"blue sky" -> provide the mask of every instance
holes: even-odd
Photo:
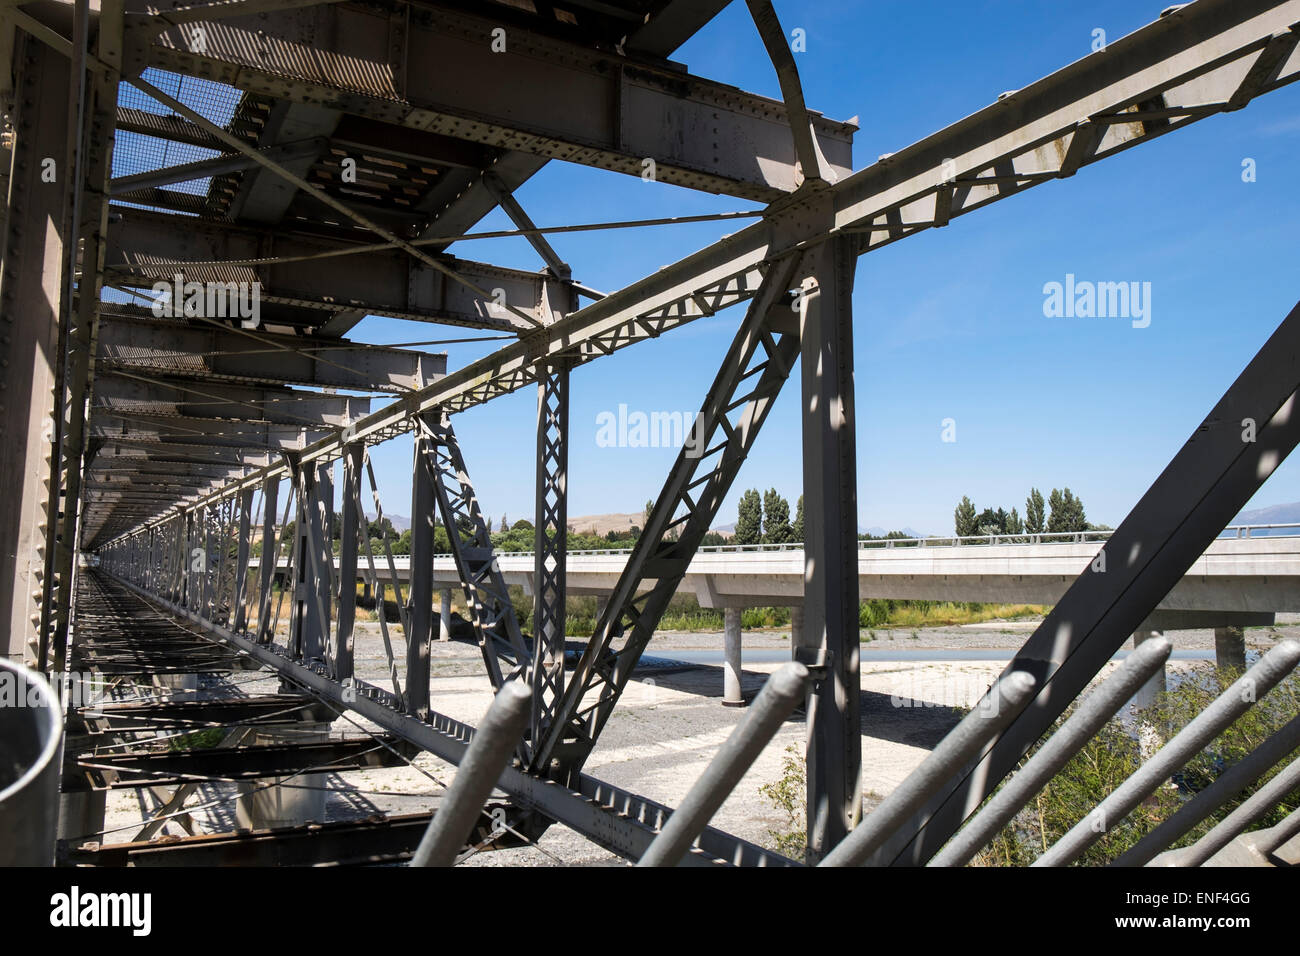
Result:
[[[1300,88],[1293,86],[1095,165],[859,259],[855,298],[859,524],[950,534],[953,507],[963,494],[984,506],[1023,507],[1028,489],[1068,486],[1083,499],[1091,521],[1117,525],[1299,298],[1294,224],[1300,216],[1293,161],[1300,143]],[[1114,39],[1157,17],[1161,4],[1021,2],[947,4],[776,2],[785,29],[805,28],[809,50],[797,56],[808,104],[833,119],[861,118],[853,152],[856,170],[1089,53],[1095,28]],[[742,314],[736,308],[581,368],[572,375],[569,514],[635,511],[658,492],[676,453],[668,449],[596,447],[597,415],[623,404],[645,411],[697,409]],[[525,209],[541,225],[738,210],[754,205],[554,161],[517,193]],[[535,391],[530,388],[454,417],[483,509],[494,519],[532,517]],[[734,222],[555,236],[553,243],[580,281],[596,289],[617,289],[742,227]],[[779,87],[744,4],[736,2],[674,56],[697,74],[776,97]],[[781,396],[717,521],[733,522],[740,490],[775,487],[793,501],[801,490],[797,378]],[[1071,273],[1081,279],[1151,282],[1151,326],[1136,330],[1124,319],[1050,319],[1043,317],[1043,285]],[[372,450],[386,511],[410,512],[410,441],[400,438]],[[459,330],[370,317],[353,332],[360,341],[399,342],[458,337]],[[460,243],[450,250],[459,256],[533,270],[541,263],[526,242],[512,239]],[[1300,500],[1300,467],[1289,461],[1269,480],[1251,506]],[[447,346],[452,370],[486,353],[489,345]],[[955,419],[957,441],[941,442],[943,419]],[[1241,163],[1256,160],[1257,182],[1242,182]],[[498,212],[479,228],[512,228]]]

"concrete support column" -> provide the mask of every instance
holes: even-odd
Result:
[[[742,609],[734,607],[725,607],[724,612],[724,692],[722,702],[724,706],[737,707],[744,705],[741,682],[742,666]]]
[[[1159,695],[1167,690],[1166,671],[1163,665],[1143,686],[1133,698],[1133,704],[1138,709],[1146,709],[1152,706]],[[1136,631],[1133,636],[1133,644],[1135,648],[1145,641],[1161,636],[1163,632],[1151,630]]]
[[[311,822],[325,822],[326,774],[300,774],[290,778],[271,778],[239,783],[236,804],[236,825],[241,828],[256,829],[302,825]],[[264,746],[283,744],[327,742],[329,738],[329,723],[304,722],[286,727],[259,730],[249,743]]]
[[[1215,628],[1215,640],[1216,664],[1218,668],[1239,671],[1245,671],[1245,650],[1244,631],[1242,627],[1231,626]]]
[[[451,620],[452,588],[442,588],[439,593],[440,610],[439,621],[439,642],[449,642],[451,638]]]
[[[790,607],[791,645],[792,659],[797,658],[797,649],[803,645],[803,635],[804,617],[803,606]]]
[[[810,253],[813,274],[803,282],[800,310],[803,425],[803,487],[805,498],[804,628],[795,658],[813,667],[816,675],[807,704],[808,861],[817,862],[839,843],[861,819],[861,763],[855,419],[851,297],[857,256],[846,238],[827,241]]]

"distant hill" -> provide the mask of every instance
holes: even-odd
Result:
[[[393,526],[399,533],[408,530],[411,525],[411,521],[409,517],[385,512],[384,517],[390,521]],[[367,516],[368,520],[374,520],[376,513],[367,512]]]
[[[567,522],[568,530],[575,533],[585,533],[603,536],[612,531],[628,532],[633,526],[640,527],[644,525],[644,512],[635,513],[615,513],[570,517]]]
[[[1300,502],[1291,502],[1242,512],[1230,523],[1234,525],[1255,524],[1277,524],[1300,523]]]

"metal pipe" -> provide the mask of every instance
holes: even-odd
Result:
[[[1073,715],[995,795],[963,829],[926,865],[931,866],[963,866],[1011,820],[1024,804],[1040,790],[1134,694],[1154,672],[1163,668],[1172,650],[1172,643],[1163,637],[1144,641],[1110,677],[1083,701]]]
[[[0,657],[0,695],[7,703],[0,707],[0,866],[53,866],[59,802],[58,798],[61,766],[62,722],[60,702],[47,680],[41,674],[15,662]]]
[[[1170,846],[1227,801],[1243,791],[1300,745],[1300,714],[1220,776],[1208,787],[1198,792],[1171,816],[1109,865],[1114,866],[1144,866],[1154,859],[1160,851]]]
[[[471,741],[453,782],[433,817],[411,861],[411,866],[451,866],[464,845],[482,808],[505,769],[530,717],[532,696],[529,686],[514,679],[503,684]]]
[[[810,677],[808,667],[792,661],[779,669],[765,684],[743,721],[739,723],[638,862],[638,866],[675,866],[680,860],[780,727],[806,695]]]
[[[1111,824],[1120,821],[1143,799],[1277,684],[1300,662],[1300,643],[1287,639],[1275,646],[1181,731],[1031,865],[1036,866],[1059,866],[1071,863],[1099,838]]]
[[[1014,671],[1002,678],[988,691],[977,705],[916,769],[829,854],[821,862],[821,866],[859,866],[893,834],[897,827],[911,816],[942,782],[950,779],[975,758],[986,743],[1012,721],[1034,692],[1038,682],[1026,671]]]
[[[1281,800],[1300,785],[1300,758],[1289,765],[1238,807],[1191,847],[1158,857],[1152,861],[1152,865],[1175,865],[1181,867],[1200,866],[1229,844],[1248,826],[1279,804]],[[1300,818],[1294,812],[1270,833],[1267,842],[1255,848],[1266,855],[1293,835]]]

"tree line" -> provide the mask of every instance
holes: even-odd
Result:
[[[1064,490],[1053,488],[1046,500],[1038,488],[1032,488],[1026,500],[1026,512],[1023,519],[1014,507],[1008,512],[1002,508],[989,508],[979,511],[968,496],[963,496],[954,511],[954,529],[957,536],[1011,535],[1111,530],[1108,526],[1088,523],[1082,501],[1067,486]]]

